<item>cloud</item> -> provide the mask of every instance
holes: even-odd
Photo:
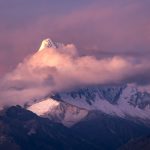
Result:
[[[141,2],[131,2],[123,5],[123,3],[119,3],[115,5],[110,3],[106,5],[98,5],[98,4],[90,6],[87,8],[77,11],[79,12],[74,12],[58,21],[58,25],[61,31],[66,35],[68,39],[80,39],[80,42],[78,42],[82,48],[90,50],[94,50],[108,52],[115,52],[113,53],[120,52],[125,53],[140,52],[141,50],[150,52],[149,51],[150,46],[149,42],[150,38],[149,34],[150,30],[150,19],[148,18],[148,14],[147,7]]]
[[[29,101],[42,98],[48,95],[53,93],[62,91],[79,86],[86,86],[98,84],[113,84],[130,83],[134,83],[139,84],[143,86],[143,84],[149,84],[150,80],[147,75],[150,71],[150,66],[147,59],[140,59],[132,57],[113,56],[105,58],[98,58],[89,55],[85,56],[81,56],[78,52],[74,44],[69,44],[57,49],[53,48],[47,48],[37,52],[24,60],[23,62],[19,64],[15,70],[5,76],[1,81],[0,88],[1,92],[0,99],[0,105],[7,105],[18,104],[22,105]]]
[[[149,15],[150,11],[148,7],[150,3],[148,0],[139,1],[141,0],[129,0],[125,1],[115,0],[114,2],[101,0],[103,1],[94,0],[93,2],[87,3],[79,7],[80,6],[68,10],[62,6],[62,12],[59,6],[63,3],[57,3],[53,4],[51,9],[48,7],[50,6],[48,1],[45,3],[38,1],[38,5],[37,10],[34,6],[34,2],[24,2],[25,4],[19,7],[16,7],[18,2],[12,4],[15,5],[15,11],[13,6],[10,10],[4,9],[4,13],[5,14],[1,13],[3,22],[1,22],[0,29],[1,34],[0,41],[0,55],[5,58],[1,60],[3,65],[6,69],[1,70],[0,74],[10,70],[27,55],[34,52],[34,51],[38,46],[38,44],[43,38],[51,36],[54,39],[64,42],[72,42],[76,44],[79,49],[79,54],[85,54],[89,53],[96,56],[102,54],[110,56],[111,55],[132,55],[138,57],[150,55],[150,22]],[[5,60],[11,56],[9,63]],[[28,13],[22,13],[26,11],[26,7],[28,7]],[[5,9],[7,5],[0,5]],[[24,9],[21,13],[19,9]],[[55,11],[54,8],[58,8]],[[9,19],[13,18],[13,20]]]
[[[51,92],[59,91],[76,86],[98,84],[108,84],[112,83],[116,84],[133,82],[142,86],[149,86],[150,78],[149,80],[150,68],[149,62],[150,54],[150,31],[149,6],[150,2],[147,0],[132,0],[122,1],[118,0],[110,1],[103,1],[95,0],[89,3],[85,0],[86,4],[76,8],[67,10],[65,6],[65,12],[59,10],[60,7],[54,10],[57,5],[50,5],[54,8],[49,10],[47,3],[40,2],[36,8],[34,7],[34,3],[28,7],[30,2],[25,2],[26,7],[22,4],[19,8],[14,1],[15,9],[11,6],[10,10],[6,9],[5,1],[1,2],[5,5],[0,5],[4,13],[0,13],[1,22],[0,27],[1,36],[0,37],[0,77],[9,71],[15,69],[12,72],[7,74],[0,82],[0,104],[22,104],[28,100],[41,98]],[[45,50],[27,58],[14,69],[17,64],[26,56],[33,53],[35,49],[39,46],[39,42],[44,38],[50,36],[63,42],[73,42],[78,48],[73,45],[67,45],[62,49],[45,49]],[[23,6],[24,13],[27,7],[29,11],[23,14],[20,12]],[[31,12],[34,12],[31,17]]]

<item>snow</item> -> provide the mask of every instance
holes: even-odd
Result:
[[[76,106],[82,108],[89,110],[98,110],[102,112],[110,115],[117,116],[123,118],[131,117],[136,119],[137,118],[143,120],[150,120],[150,105],[148,105],[144,108],[143,109],[139,108],[138,103],[137,102],[136,106],[130,104],[131,100],[137,97],[133,97],[136,96],[138,92],[142,92],[137,90],[139,89],[134,85],[130,84],[128,85],[125,86],[127,87],[122,88],[122,93],[121,91],[120,95],[114,104],[109,101],[108,99],[100,97],[102,96],[102,95],[101,91],[93,90],[94,89],[87,91],[93,92],[92,94],[96,95],[95,96],[94,100],[91,99],[91,104],[88,103],[86,97],[86,95],[72,97],[71,94],[67,93],[60,93],[60,96],[62,100],[68,103]],[[108,94],[110,94],[109,92]],[[113,97],[113,94],[112,95]],[[144,99],[143,100],[144,102]]]
[[[58,93],[60,97],[61,101],[58,101],[53,98],[49,98],[41,100],[41,102],[37,102],[29,107],[28,110],[30,110],[40,116],[48,118],[55,121],[55,122],[59,122],[63,124],[68,127],[69,127],[79,122],[87,116],[89,112],[94,110],[103,112],[104,113],[112,116],[116,116],[122,118],[129,118],[137,119],[142,121],[149,120],[150,122],[150,105],[148,105],[143,109],[139,108],[137,102],[137,105],[130,105],[131,101],[138,92],[140,92],[136,86],[132,85],[127,85],[122,88],[118,87],[115,92],[115,87],[111,90],[104,87],[104,91],[103,92],[103,87],[100,89],[96,87],[92,87],[91,89],[84,89],[71,92]],[[115,99],[114,99],[118,93],[121,95]],[[110,101],[111,99],[116,101],[114,102]],[[123,90],[120,92],[119,88]],[[89,102],[90,99],[90,104]]]
[[[72,106],[70,105],[67,109],[66,107],[66,112],[64,116],[64,118],[62,122],[63,124],[69,127],[80,121],[88,115],[88,111],[82,109],[76,108],[78,107]]]
[[[43,40],[41,45],[39,51],[44,50],[42,49],[53,47],[51,48],[56,48],[56,46],[52,41],[52,40],[48,38],[48,39]]]
[[[53,109],[55,109],[59,104],[59,102],[54,100],[50,98],[48,99],[40,101],[42,102],[36,103],[34,104],[29,107],[28,106],[28,110],[29,110],[36,113],[37,115],[41,116],[50,111]]]
[[[57,122],[60,122],[66,126],[69,127],[73,125],[81,120],[88,115],[88,111],[84,109],[81,109],[72,105],[61,102],[56,101],[51,98],[47,98],[49,99],[42,100],[41,102],[38,102],[27,108],[29,110],[35,113],[40,116],[47,118],[48,118]]]
[[[125,113],[123,114],[129,115],[133,117],[141,118],[146,119],[150,119],[150,113],[147,113],[149,112],[145,110],[147,109],[141,109],[136,106],[136,107],[133,106],[129,104],[130,101],[132,96],[136,94],[137,92],[137,88],[135,86],[129,85],[124,89],[124,90],[118,102],[119,107],[122,111],[123,112]]]
[[[39,51],[41,51],[45,49],[46,48],[52,48],[56,49],[62,47],[63,47],[64,44],[63,43],[53,42],[50,38],[46,38],[48,39],[43,40],[41,45],[39,49]]]

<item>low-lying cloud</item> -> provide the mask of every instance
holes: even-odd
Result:
[[[104,58],[97,58],[93,56],[80,56],[74,44],[69,44],[57,49],[53,48],[47,48],[42,50],[27,58],[21,63],[20,63],[15,70],[8,74],[1,80],[0,85],[0,92],[1,90],[0,99],[0,105],[7,105],[18,104],[22,105],[32,100],[42,98],[52,93],[67,90],[74,87],[80,86],[84,86],[98,84],[112,84],[131,83],[135,83],[141,85],[146,84],[148,85],[150,81],[148,76],[150,69],[149,61],[146,59],[131,57],[124,57],[116,56]]]

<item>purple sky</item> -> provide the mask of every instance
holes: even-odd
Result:
[[[74,1],[66,0],[54,0],[56,1],[44,0],[29,1],[21,0],[1,0],[0,3],[0,76],[4,75],[7,72],[11,71],[24,57],[33,53],[39,48],[41,40],[49,37],[55,40],[66,43],[74,43],[78,47],[80,54],[89,54],[103,56],[121,55],[125,57],[126,55],[134,57],[142,57],[148,59],[150,58],[150,16],[149,18],[150,10],[149,8],[150,4],[150,0],[79,0]]]

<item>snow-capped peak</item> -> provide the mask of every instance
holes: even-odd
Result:
[[[55,49],[63,46],[63,44],[62,43],[54,42],[49,38],[48,38],[44,40],[43,40],[39,50],[40,51],[46,48],[54,48]]]

